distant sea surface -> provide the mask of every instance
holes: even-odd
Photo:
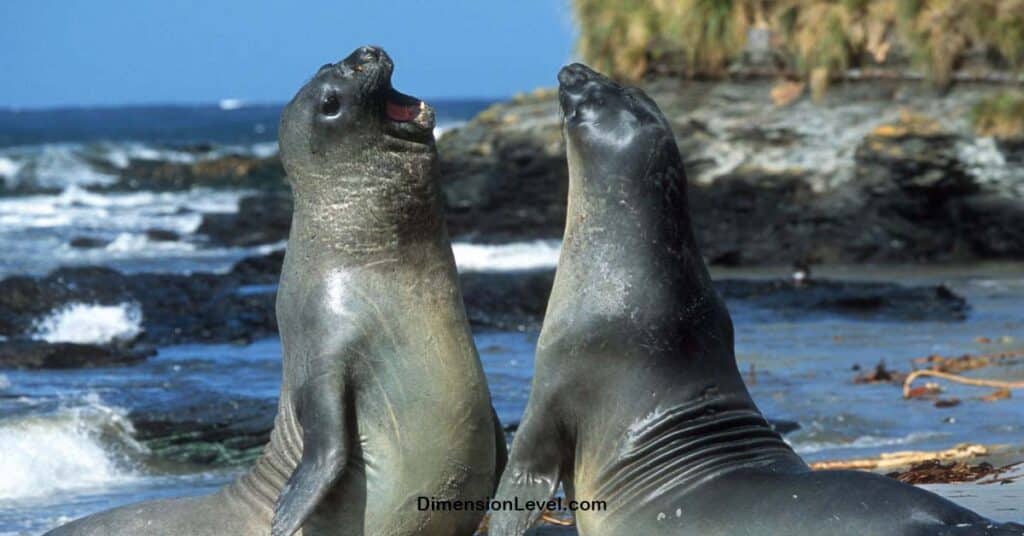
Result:
[[[90,143],[100,141],[125,141],[162,144],[187,145],[199,143],[232,144],[250,144],[275,141],[282,104],[248,104],[227,98],[216,105],[180,105],[45,109],[22,109],[0,108],[0,148],[51,143]],[[427,101],[435,108],[438,127],[443,129],[467,120],[494,101],[483,99],[439,99]]]

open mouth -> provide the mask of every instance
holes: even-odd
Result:
[[[388,134],[401,139],[414,142],[425,143],[432,139],[433,130],[435,123],[435,115],[433,109],[424,102],[416,98],[401,93],[391,88],[387,93],[384,112]]]

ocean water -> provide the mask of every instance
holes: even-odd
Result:
[[[273,155],[277,107],[223,104],[204,107],[167,107],[31,112],[0,111],[0,276],[45,273],[61,265],[104,265],[127,271],[187,272],[226,269],[242,257],[281,249],[285,244],[265,244],[248,248],[211,248],[194,235],[204,214],[234,212],[246,191],[198,189],[174,192],[104,192],[116,177],[107,173],[133,158],[181,162],[227,154]],[[925,401],[903,401],[898,385],[854,385],[855,365],[868,369],[880,360],[906,371],[910,359],[933,354],[989,353],[1024,349],[1024,265],[989,265],[935,268],[834,268],[817,274],[852,279],[877,279],[914,284],[947,284],[972,304],[967,320],[953,322],[889,322],[812,312],[794,318],[741,302],[729,302],[736,328],[736,355],[754,397],[768,417],[796,421],[802,427],[785,438],[810,461],[868,456],[887,451],[945,449],[962,442],[1024,445],[1024,405],[1012,399],[991,403],[976,400],[988,390],[949,385],[944,396],[964,400],[959,406],[940,409]],[[81,515],[140,500],[207,493],[233,478],[244,468],[177,464],[155,457],[138,439],[128,415],[133,409],[168,400],[209,395],[275,401],[280,382],[280,341],[271,337],[245,346],[192,344],[158,348],[158,354],[141,365],[104,369],[33,371],[0,370],[0,535],[38,533]],[[475,335],[499,416],[506,423],[518,422],[528,397],[537,332],[480,330]],[[32,336],[52,342],[104,343],[134,337],[143,321],[137,304],[71,303],[38,317]],[[501,271],[555,266],[560,245],[557,240],[499,244],[453,244],[460,271]],[[452,128],[486,106],[486,102],[437,102],[439,129]],[[781,277],[785,268],[747,271],[714,271],[715,277]],[[1024,380],[1024,363],[972,373]],[[70,248],[69,240],[82,234],[110,242],[100,249]],[[145,234],[152,229],[174,231],[180,239],[154,243]]]

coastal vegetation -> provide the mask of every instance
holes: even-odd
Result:
[[[980,100],[971,111],[971,118],[976,134],[983,136],[991,136],[999,138],[1015,138],[1024,135],[1024,91],[1004,91]]]
[[[572,0],[580,30],[578,48],[585,61],[621,79],[634,81],[660,71],[691,77],[721,77],[738,68],[753,65],[810,83],[813,94],[822,95],[830,80],[845,76],[850,69],[878,69],[905,75],[925,77],[941,88],[948,87],[959,70],[1012,72],[1016,78],[1024,59],[1024,0]]]

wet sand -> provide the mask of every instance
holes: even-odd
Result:
[[[987,479],[983,479],[978,482],[951,484],[939,484],[921,485],[922,488],[928,489],[994,520],[1005,521],[1024,522],[1024,466],[1018,466],[1014,471],[1004,474],[1002,478],[1016,478],[1012,483],[985,483]]]

